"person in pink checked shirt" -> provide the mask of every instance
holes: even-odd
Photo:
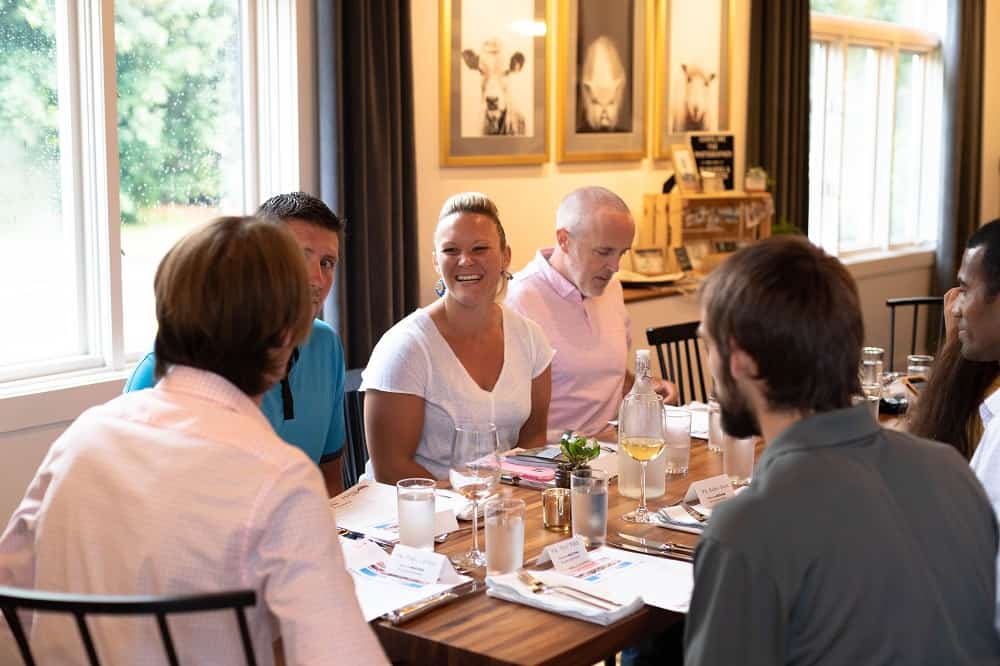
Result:
[[[308,337],[314,312],[302,251],[288,229],[254,218],[217,218],[179,241],[162,260],[154,281],[157,320],[155,388],[126,394],[85,412],[55,441],[0,539],[0,585],[89,595],[179,595],[248,588],[257,592],[257,604],[247,615],[257,663],[270,665],[283,658],[287,664],[388,663],[377,640],[363,618],[340,549],[321,474],[304,452],[280,440],[259,408],[263,394],[284,376],[291,351]],[[245,663],[240,638],[231,614],[219,612],[169,618],[180,662],[220,665]],[[101,662],[119,664],[161,663],[163,656],[155,619],[105,616],[88,619]],[[29,620],[29,641],[38,663],[85,663],[86,657],[70,616],[42,613]],[[0,618],[0,663],[17,663],[10,630]]]
[[[540,325],[556,351],[552,364],[552,385],[547,432],[547,441],[558,441],[563,431],[572,430],[588,436],[596,434],[608,428],[608,421],[615,418],[623,395],[631,389],[634,377],[627,367],[627,357],[631,342],[630,324],[623,298],[622,285],[613,275],[618,271],[620,259],[631,246],[636,227],[628,207],[618,195],[602,187],[585,187],[572,192],[561,201],[556,218],[556,247],[540,249],[534,259],[513,277],[504,305]],[[653,379],[654,389],[669,402],[676,401],[676,388],[669,382]]]

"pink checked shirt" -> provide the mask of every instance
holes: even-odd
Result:
[[[288,664],[379,664],[387,661],[370,627],[364,622],[340,549],[321,476],[315,465],[298,449],[279,440],[258,407],[232,384],[215,374],[177,366],[155,388],[127,394],[85,412],[55,441],[0,540],[0,585],[91,594],[190,594],[250,587],[257,592],[257,606],[247,613],[258,664],[273,664],[272,642],[281,633]],[[181,664],[245,664],[234,614],[227,612],[171,616],[169,622]],[[88,620],[103,664],[166,664],[154,619],[105,617]],[[72,619],[45,613],[36,616],[29,637],[38,663],[85,663],[86,657]],[[0,617],[0,662],[11,653],[13,638]]]
[[[552,362],[552,392],[548,420],[548,442],[557,441],[564,430],[574,430],[584,434],[594,434],[605,429],[609,419],[615,419],[622,396],[628,351],[631,344],[630,323],[624,302],[621,284],[614,278],[600,297],[584,298],[576,287],[549,264],[553,248],[545,248],[521,271],[517,273],[510,284],[505,305],[540,325],[556,352]]]

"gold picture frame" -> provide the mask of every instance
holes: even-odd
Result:
[[[556,153],[558,162],[619,161],[643,159],[647,154],[648,98],[653,41],[653,0],[559,0],[558,11],[556,114]],[[597,76],[601,85],[585,87],[587,79]],[[619,87],[607,84],[620,80]],[[624,76],[615,77],[615,71],[623,72]]]
[[[550,107],[549,40],[552,13],[551,0],[524,0],[500,4],[492,0],[439,0],[439,19],[440,165],[445,166],[473,166],[541,164],[549,160],[549,111]]]
[[[700,176],[692,150],[688,144],[676,144],[671,146],[671,152],[670,157],[674,166],[674,173],[676,185],[685,193],[699,193],[701,189]]]
[[[726,133],[731,131],[731,111],[730,88],[732,75],[733,33],[735,22],[735,0],[715,0],[708,2],[689,3],[684,0],[656,0],[653,105],[653,158],[670,159],[672,145],[688,142],[688,132]],[[690,98],[708,102],[700,108],[688,104]],[[712,83],[716,84],[706,100],[705,95]],[[713,47],[713,34],[717,36],[718,50]],[[718,5],[718,14],[705,9]]]

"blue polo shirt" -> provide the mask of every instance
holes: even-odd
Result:
[[[314,462],[318,463],[326,456],[340,456],[346,434],[343,409],[345,377],[343,349],[339,337],[328,324],[320,320],[314,320],[311,333],[307,341],[297,349],[299,354],[287,377],[294,404],[294,418],[285,420],[281,383],[277,384],[265,393],[261,406],[262,411],[280,438],[304,451]],[[140,362],[126,383],[125,393],[154,386],[155,355],[149,352]]]

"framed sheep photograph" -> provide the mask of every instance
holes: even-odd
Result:
[[[653,42],[652,18],[653,0],[560,0],[558,17],[556,110],[557,124],[557,157],[560,162],[642,159],[646,154],[646,114],[649,64]]]
[[[442,166],[541,164],[549,159],[548,128],[549,91],[547,49],[549,18],[549,0],[506,0],[502,3],[491,0],[440,0],[440,158]]]
[[[722,132],[730,129],[729,110],[729,95],[731,64],[731,47],[734,5],[731,0],[705,0],[701,2],[690,2],[686,0],[656,0],[656,41],[654,75],[654,158],[670,159],[672,144],[687,142],[687,132]]]

